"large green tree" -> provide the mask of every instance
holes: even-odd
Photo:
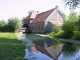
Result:
[[[63,0],[67,6],[68,5],[70,8],[71,9],[76,9],[76,7],[80,7],[80,0]]]
[[[19,19],[15,17],[16,18],[12,18],[8,19],[8,27],[11,32],[13,32],[19,29],[21,26],[22,25],[20,20]]]
[[[78,16],[76,12],[71,12],[69,16],[68,17],[68,21],[73,22],[78,20]]]
[[[78,28],[79,32],[80,30],[80,16],[79,16],[77,24]]]
[[[1,20],[0,23],[0,31],[3,32],[5,31],[5,28],[4,27],[6,26],[6,22],[3,20]]]
[[[65,33],[66,34],[65,37],[70,38],[71,38],[73,34],[73,30],[74,32],[77,28],[76,27],[76,22],[78,21],[78,17],[76,13],[74,12],[72,12],[68,17],[67,21],[65,22],[64,23],[62,27],[62,29]]]

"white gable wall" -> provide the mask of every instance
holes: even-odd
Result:
[[[58,25],[60,25],[60,27],[63,23],[63,19],[61,15],[60,14],[56,8],[47,18],[45,21],[44,31],[47,32],[52,32],[53,24]]]
[[[57,10],[56,8],[48,17],[45,21],[48,21],[53,23],[54,24],[61,24],[62,26],[63,22],[63,18]]]

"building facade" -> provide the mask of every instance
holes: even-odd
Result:
[[[61,26],[63,23],[63,17],[60,11],[59,10],[58,6],[55,7],[55,8],[41,13],[37,12],[33,12],[29,15],[28,15],[24,21],[24,24],[28,26],[28,29],[33,32],[43,33],[47,32],[51,32],[52,31],[52,27],[55,25],[57,25]]]

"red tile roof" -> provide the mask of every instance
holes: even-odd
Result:
[[[37,14],[40,14],[37,12],[33,12],[27,16],[26,19],[34,19],[35,18]]]
[[[26,18],[26,19],[30,19],[31,14],[29,14]]]
[[[41,22],[45,20],[55,9],[56,8],[49,10],[45,12],[43,12],[39,14],[38,13],[36,17],[32,22],[32,23]]]

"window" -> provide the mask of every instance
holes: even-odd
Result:
[[[33,27],[34,29],[35,31],[35,26]]]
[[[40,31],[40,27],[39,25],[39,29]]]
[[[33,30],[33,25],[32,28]]]
[[[43,27],[42,25],[42,29],[43,31]]]
[[[31,25],[30,28],[31,30]]]

